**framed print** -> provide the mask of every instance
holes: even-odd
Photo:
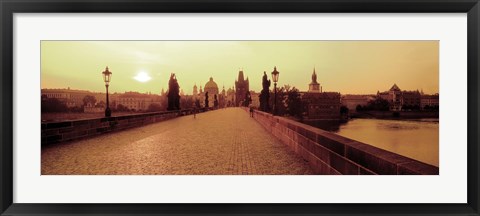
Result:
[[[2,20],[1,169],[1,215],[79,214],[161,215],[256,214],[281,215],[316,214],[320,215],[393,214],[401,215],[430,214],[478,215],[478,59],[478,1],[337,1],[259,1],[255,2],[235,1],[104,1],[72,2],[42,1],[1,1]]]

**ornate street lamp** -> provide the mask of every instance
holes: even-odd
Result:
[[[105,117],[111,117],[111,111],[109,107],[109,97],[108,90],[109,84],[111,80],[112,73],[109,70],[108,65],[106,68],[102,73],[106,88],[106,102]]]
[[[276,88],[279,76],[279,70],[278,72],[275,65],[274,70],[272,73],[272,79],[274,83],[274,110],[273,115],[277,115],[277,88]]]

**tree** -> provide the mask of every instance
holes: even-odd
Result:
[[[168,99],[166,95],[165,94],[161,96],[160,97],[160,106],[162,107],[162,111],[165,111],[168,106]]]
[[[185,96],[181,98],[181,101],[180,106],[184,108],[185,109],[189,109],[193,107],[193,103],[194,103],[192,96]]]
[[[103,101],[101,101],[94,106],[96,107],[102,107],[102,108],[106,107],[106,103]]]
[[[367,106],[369,110],[384,111],[388,111],[390,107],[390,103],[386,100],[382,98],[378,97],[375,100],[371,101],[369,101]]]
[[[157,112],[162,110],[162,108],[160,104],[156,103],[151,103],[147,109],[148,112]]]
[[[41,105],[41,112],[64,112],[68,111],[68,109],[65,103],[55,98],[48,98],[44,97],[46,98],[42,98]]]
[[[363,108],[359,103],[356,107],[356,111],[359,112],[359,111],[363,111]]]
[[[303,107],[300,95],[299,90],[294,87],[292,88],[287,90],[287,94],[286,103],[287,107],[286,108],[287,112],[290,116],[301,117],[303,112]]]
[[[425,105],[424,108],[424,110],[429,111],[438,111],[439,109],[439,107],[435,105],[431,106],[429,105]]]
[[[277,107],[277,115],[285,115],[286,111],[286,106],[285,102],[286,98],[286,89],[290,89],[290,86],[286,85],[283,87],[277,88],[277,99],[276,103]],[[272,107],[274,106],[275,102],[274,90],[273,89],[270,93],[270,104],[272,104]],[[272,113],[274,111],[272,108]]]
[[[412,108],[412,106],[410,105],[403,105],[402,108],[403,111],[411,110]]]
[[[167,110],[180,110],[180,104],[179,85],[176,76],[173,72],[170,77],[169,84],[169,88],[167,96],[168,98],[168,105]]]
[[[349,113],[349,109],[345,106],[341,106],[340,109],[340,113],[343,117],[343,115],[347,115]]]
[[[86,95],[83,99],[83,105],[86,106],[89,104],[92,106],[94,106],[96,103],[96,98],[94,96],[90,95]]]
[[[116,108],[118,112],[122,112],[131,111],[127,108],[129,107],[127,107],[122,104],[118,104]]]

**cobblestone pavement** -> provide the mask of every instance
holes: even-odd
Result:
[[[139,174],[154,175],[160,174],[173,175],[205,175],[226,175],[313,174],[313,172],[305,161],[266,131],[241,108],[229,108],[198,114],[194,120],[193,116],[185,116],[141,127],[78,141],[50,146],[42,148],[41,165],[43,175],[65,175],[74,174],[79,175],[98,174],[135,175]]]

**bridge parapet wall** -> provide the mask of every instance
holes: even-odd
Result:
[[[358,175],[366,174],[397,175],[439,175],[439,168],[407,157],[366,144],[326,131],[282,117],[276,116],[263,112],[255,110],[254,117],[263,127],[301,156],[308,161],[315,171],[320,174],[335,174]]]
[[[100,118],[79,120],[56,122],[41,123],[41,144],[44,145],[65,142],[89,137],[110,132],[122,130],[141,126],[174,118],[180,116],[193,114],[193,110],[183,110],[179,111],[155,112],[112,117],[106,118],[107,117]],[[203,108],[204,109],[199,109],[199,112],[204,112],[208,110]]]

